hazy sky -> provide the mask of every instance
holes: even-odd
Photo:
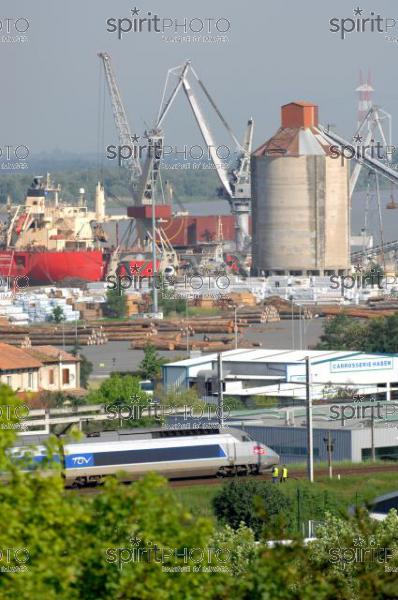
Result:
[[[239,138],[249,115],[255,118],[255,145],[259,145],[278,128],[281,105],[297,98],[319,103],[321,122],[334,124],[343,135],[350,136],[355,128],[357,98],[355,92],[360,68],[372,70],[376,102],[394,115],[398,100],[397,79],[398,57],[398,3],[392,0],[378,0],[377,4],[361,0],[359,5],[342,0],[327,2],[316,0],[254,0],[244,3],[224,0],[192,2],[179,0],[137,2],[98,0],[2,0],[1,11],[2,27],[0,49],[2,82],[1,105],[1,144],[26,144],[33,153],[58,149],[70,152],[96,152],[98,133],[100,65],[97,53],[106,50],[112,57],[133,131],[142,134],[146,122],[151,123],[157,111],[167,70],[190,58]],[[115,33],[107,32],[106,19],[133,18],[131,9],[139,9],[138,17],[145,17],[148,11],[162,19],[192,22],[196,29],[208,19],[220,19],[219,26],[222,30],[230,22],[226,43],[164,41],[162,33],[144,31],[125,33],[120,41]],[[352,10],[358,6],[362,11],[361,18],[369,17],[370,10],[381,16],[380,27],[385,27],[385,19],[397,18],[397,26],[388,30],[392,41],[385,40],[386,32],[349,33],[343,41],[339,32],[330,32],[329,19],[355,18]],[[196,143],[197,139],[196,127],[186,101],[181,97],[164,125],[168,144]],[[7,18],[28,19],[27,41],[15,44],[5,41]],[[108,102],[106,113],[106,143],[113,143],[116,139]],[[175,37],[175,31],[169,27],[165,35]],[[23,29],[25,21],[18,21],[19,29]]]

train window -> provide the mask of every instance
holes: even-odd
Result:
[[[247,442],[248,442],[252,441],[251,437],[247,435],[243,435],[242,437],[242,441]]]

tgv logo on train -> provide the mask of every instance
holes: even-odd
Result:
[[[72,460],[73,464],[78,465],[82,465],[89,464],[90,462],[90,457],[78,456],[76,457],[72,457]]]
[[[379,13],[377,17],[373,11],[370,12],[370,17],[365,17],[361,15],[365,10],[359,7],[353,8],[354,18],[340,18],[334,17],[329,20],[329,31],[333,33],[340,33],[340,37],[344,40],[346,38],[346,34],[355,32],[356,33],[374,32],[381,33],[386,33],[397,24],[395,18],[388,18],[382,17]]]

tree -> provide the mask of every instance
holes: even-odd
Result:
[[[305,545],[298,539],[287,545],[254,543],[253,531],[240,523],[235,527],[214,527],[212,519],[193,514],[181,504],[175,492],[162,477],[152,473],[129,486],[121,485],[116,477],[108,478],[99,494],[90,497],[65,492],[59,461],[61,441],[50,438],[47,444],[47,456],[35,470],[21,471],[22,465],[34,466],[28,456],[24,462],[9,453],[16,440],[16,430],[8,426],[18,425],[17,408],[23,405],[9,387],[2,385],[0,389],[0,469],[2,476],[0,495],[3,519],[0,529],[0,596],[2,600],[109,600],[187,599],[192,600],[262,599],[283,600],[380,600],[396,598],[396,572],[398,564],[398,517],[394,509],[383,522],[372,520],[361,511],[349,519],[326,515],[324,524],[317,528],[317,539]],[[254,497],[261,498],[261,490],[255,485],[251,493],[243,492],[247,502],[252,503]],[[279,489],[272,490],[275,510],[281,504],[276,502]],[[271,499],[264,507],[269,514]],[[242,504],[237,493],[236,503]]]
[[[160,292],[159,306],[162,310],[163,314],[166,316],[173,312],[180,314],[185,313],[187,308],[186,299],[176,297],[174,288],[167,285],[173,286],[174,278],[167,278],[159,277],[159,285],[158,285]]]
[[[145,392],[141,390],[140,385],[139,378],[128,375],[113,374],[103,382],[98,389],[89,391],[85,401],[94,404],[104,404],[107,408],[107,428],[113,429],[117,429],[121,427],[147,427],[160,424],[154,417],[143,415],[143,411],[149,408],[151,397]]]
[[[163,358],[159,356],[154,346],[149,344],[144,347],[144,357],[139,366],[141,376],[146,379],[154,380],[160,376],[161,371],[161,367],[164,362]]]
[[[89,379],[93,369],[93,363],[86,358],[83,354],[80,354],[81,347],[77,340],[71,352],[75,356],[80,356],[80,387],[87,389],[88,387]]]
[[[48,475],[43,478],[42,467],[26,472],[21,471],[22,462],[14,464],[8,452],[15,438],[15,431],[6,429],[0,437],[0,464],[2,475],[7,477],[7,485],[0,485],[0,501],[4,517],[0,533],[0,597],[4,600],[33,600],[41,598],[48,600],[104,600],[120,598],[127,600],[143,600],[177,598],[204,599],[227,598],[224,591],[232,581],[229,575],[222,572],[209,572],[208,566],[219,566],[217,555],[213,551],[208,562],[207,548],[211,547],[214,531],[211,519],[198,517],[183,509],[164,479],[152,473],[130,486],[121,485],[115,477],[107,480],[100,494],[88,501],[73,493],[65,493],[60,465],[52,459],[60,452],[57,441],[51,439],[48,444],[49,460],[45,459],[44,467]],[[18,401],[13,393],[3,385],[0,389],[0,406],[18,406]],[[1,412],[0,427],[4,422],[5,410]],[[184,572],[187,564],[191,573]],[[202,568],[194,571],[196,564]]]
[[[269,408],[269,409],[273,408],[278,407],[278,398],[274,397],[275,396],[269,396],[255,395],[252,399],[253,403],[256,408]]]
[[[86,389],[88,388],[89,380],[91,374],[93,369],[93,363],[87,359],[84,355],[80,355],[81,362],[80,363],[80,386]]]
[[[150,397],[144,392],[140,388],[139,378],[128,375],[122,375],[115,373],[103,381],[98,389],[90,391],[87,398],[89,402],[96,404],[112,404],[125,405],[138,403],[144,406],[148,404]]]
[[[224,407],[227,407],[229,411],[233,411],[244,410],[248,409],[246,403],[240,398],[241,397],[224,395],[223,397]]]
[[[362,281],[364,281],[365,285],[369,285],[373,287],[373,286],[378,284],[384,276],[384,270],[382,266],[372,260],[367,266],[365,270],[361,273]],[[380,276],[378,279],[378,274]],[[367,279],[365,282],[365,277]]]
[[[267,482],[252,480],[245,481],[233,481],[223,486],[213,499],[213,507],[216,515],[221,523],[229,525],[236,530],[242,522],[252,529],[258,539],[265,528],[268,532],[285,527],[291,521],[292,507],[291,501],[280,491],[279,487]],[[286,523],[282,523],[284,516]]]
[[[186,310],[186,304],[185,300],[181,299],[175,299],[167,298],[169,299],[162,298],[159,303],[159,306],[163,312],[164,316],[167,316],[174,312],[178,314],[183,314]]]
[[[236,530],[227,525],[223,528],[217,529],[213,537],[212,542],[215,548],[225,547],[229,548],[229,564],[233,576],[238,577],[243,576],[250,567],[250,564],[256,556],[257,550],[254,532],[241,522]]]
[[[322,526],[317,528],[317,539],[304,546],[301,540],[294,540],[288,545],[276,545],[272,548],[261,545],[259,551],[250,562],[250,570],[239,578],[237,588],[233,593],[234,597],[247,600],[251,598],[269,598],[273,600],[370,600],[396,597],[396,572],[398,561],[398,519],[395,510],[389,512],[386,520],[381,522],[373,521],[363,514],[358,514],[355,518],[349,519],[338,518],[327,515]]]
[[[371,319],[365,323],[358,322],[356,319],[347,317],[346,315],[339,315],[327,321],[324,326],[324,332],[321,337],[321,341],[317,344],[317,349],[332,350],[350,350],[363,352],[386,353],[394,353],[398,352],[398,312],[393,315]]]
[[[81,406],[86,404],[86,399],[82,396],[78,396],[74,394],[63,391],[58,391],[42,390],[36,398],[36,402],[38,403],[40,407],[49,408],[59,408],[63,407],[67,405],[74,406]],[[35,403],[34,407],[37,408],[36,403]],[[33,407],[32,403],[29,404]]]
[[[117,289],[108,289],[106,296],[105,310],[106,316],[113,318],[125,318],[127,311],[127,303],[125,294],[122,289],[120,294]]]
[[[55,308],[54,306],[51,316],[51,320],[56,323],[59,324],[64,321],[65,321],[65,317],[64,312],[61,306],[56,306]]]
[[[321,337],[316,349],[329,350],[354,350],[363,345],[366,332],[366,327],[361,323],[356,320],[345,315],[341,314],[327,320],[324,325],[324,332]]]
[[[190,388],[181,388],[176,390],[170,391],[165,390],[163,386],[159,385],[156,389],[157,396],[159,399],[161,404],[165,406],[179,406],[190,405],[199,407],[199,405],[203,406],[203,402],[199,399],[196,387]]]

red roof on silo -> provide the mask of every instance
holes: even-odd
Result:
[[[297,101],[281,106],[281,126],[273,137],[268,140],[253,152],[254,157],[278,155],[290,156],[313,155],[330,155],[330,142],[326,139],[318,125],[318,106],[312,103],[303,101]]]

